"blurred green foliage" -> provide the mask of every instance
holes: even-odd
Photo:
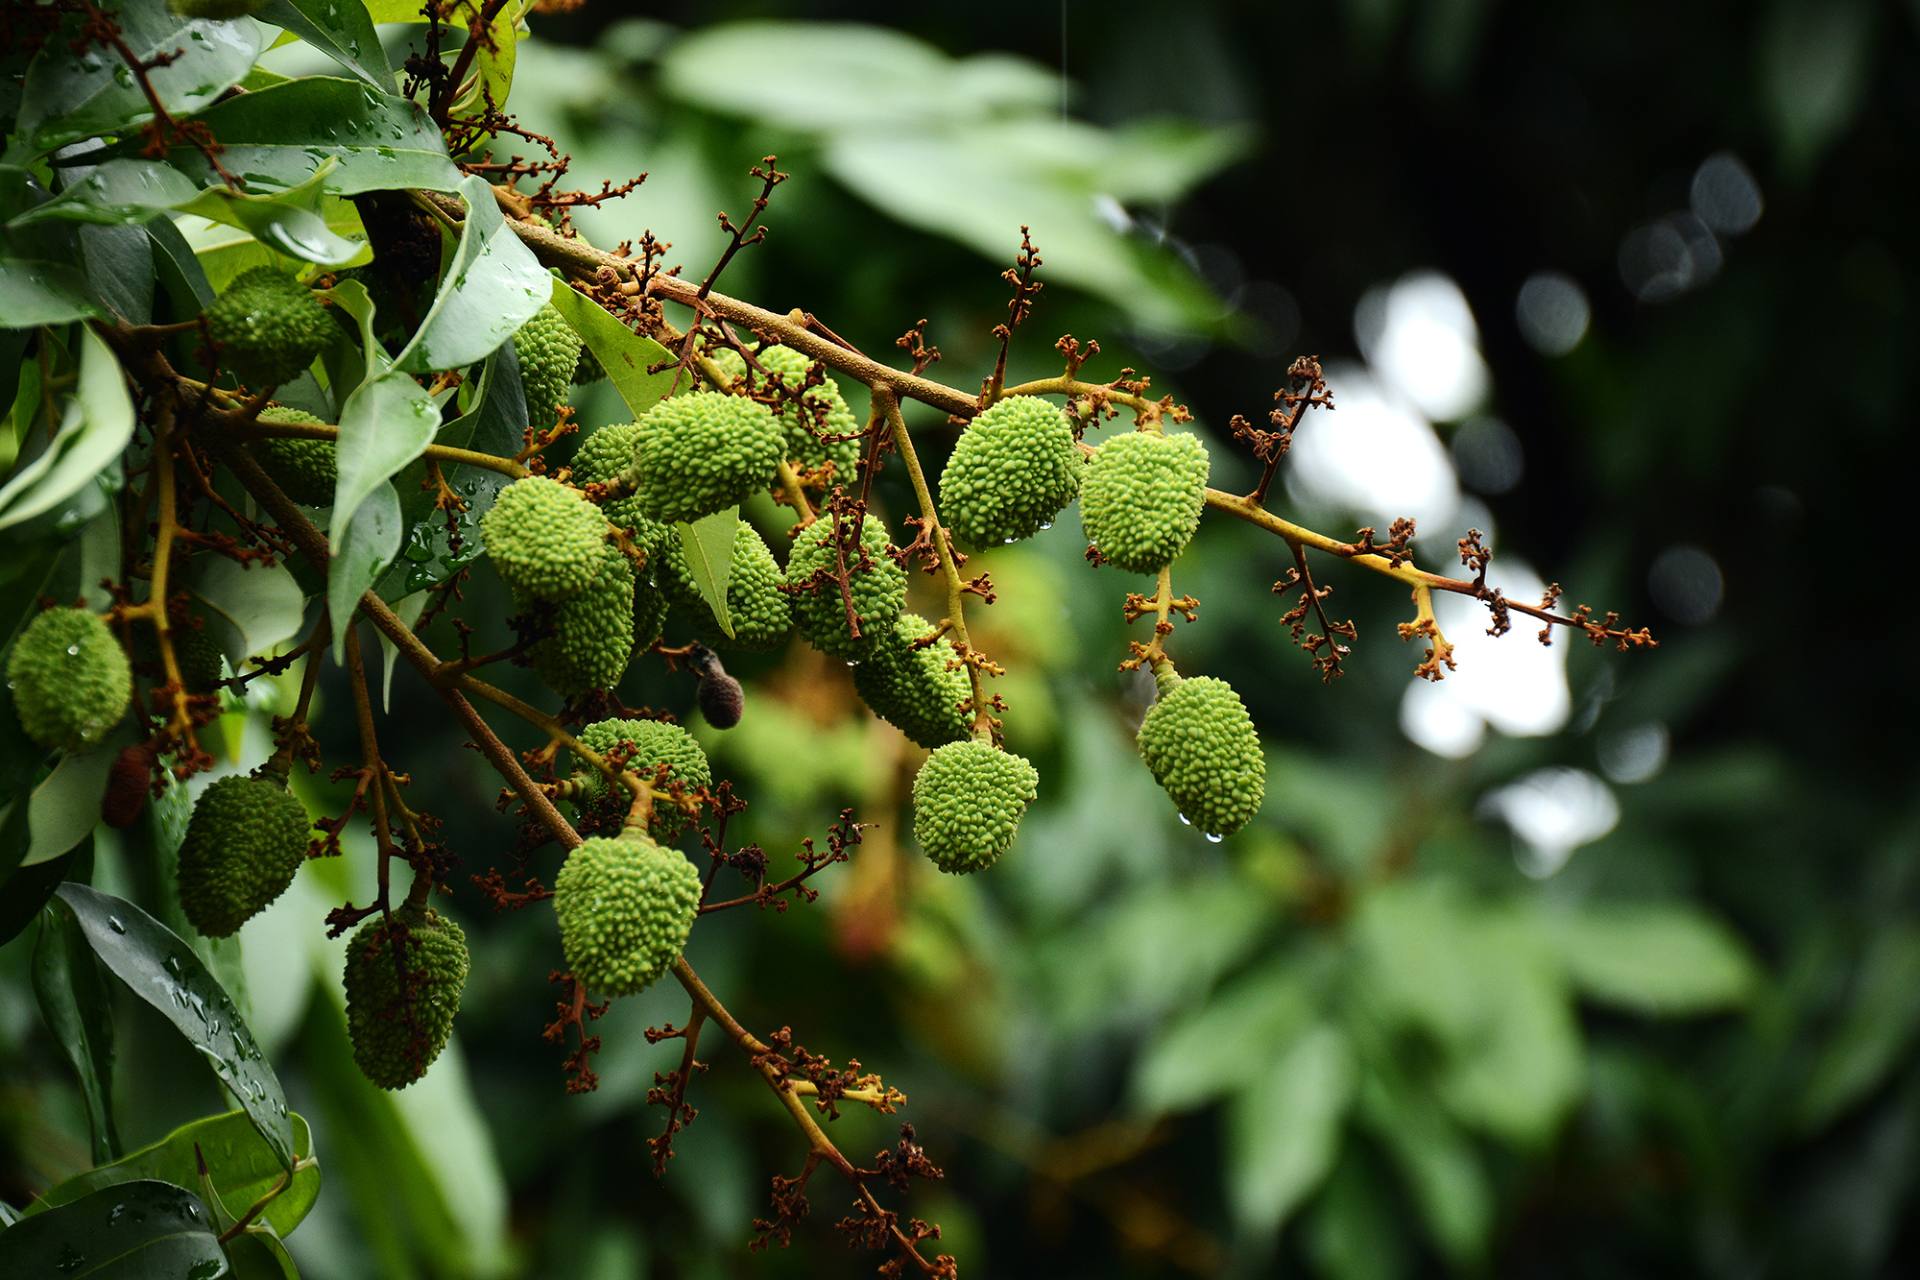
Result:
[[[886,1074],[948,1178],[912,1200],[971,1274],[1565,1274],[1899,1274],[1912,1265],[1920,1125],[1920,967],[1909,672],[1862,642],[1899,636],[1891,546],[1834,545],[1908,499],[1902,469],[1883,465],[1913,409],[1912,80],[1917,25],[1911,9],[1783,0],[1745,10],[1632,15],[1603,3],[1531,8],[1374,0],[1308,11],[1062,9],[1062,29],[1023,6],[934,13],[828,6],[882,25],[712,23],[709,7],[637,22],[602,7],[530,21],[509,106],[573,155],[580,186],[650,173],[636,193],[574,218],[601,245],[655,231],[696,274],[724,244],[713,215],[751,198],[746,166],[770,152],[794,175],[725,287],[776,308],[801,305],[871,352],[925,314],[955,386],[985,374],[1019,225],[1033,225],[1050,288],[1014,350],[1016,377],[1052,374],[1057,333],[1101,339],[1096,379],[1133,365],[1194,408],[1227,490],[1252,481],[1223,424],[1263,413],[1292,353],[1353,356],[1362,298],[1418,267],[1444,272],[1470,305],[1495,412],[1520,443],[1524,480],[1471,498],[1459,529],[1422,528],[1423,564],[1442,569],[1467,518],[1497,524],[1496,548],[1660,633],[1660,650],[1626,657],[1567,640],[1564,724],[1441,757],[1407,740],[1401,712],[1417,650],[1393,638],[1401,593],[1332,565],[1321,572],[1361,631],[1347,677],[1324,689],[1277,622],[1281,543],[1209,518],[1176,579],[1204,605],[1171,642],[1183,668],[1232,680],[1268,741],[1264,815],[1220,846],[1181,825],[1131,752],[1149,684],[1122,671],[1124,575],[1085,568],[1075,527],[979,559],[1002,596],[974,627],[1007,676],[1009,745],[1041,768],[1041,795],[1012,853],[986,877],[940,878],[911,846],[902,801],[918,753],[855,704],[843,670],[806,649],[729,663],[750,687],[746,720],[703,741],[753,805],[731,833],[783,857],[846,805],[877,826],[812,906],[708,919],[690,957],[745,1022]],[[540,1040],[559,952],[544,911],[499,917],[456,897],[477,960],[452,1047],[420,1086],[386,1096],[353,1072],[340,1016],[340,947],[319,935],[326,906],[367,892],[371,850],[351,837],[230,945],[202,945],[315,1130],[327,1181],[292,1249],[305,1275],[816,1275],[842,1265],[829,1189],[791,1254],[747,1255],[748,1224],[802,1154],[756,1080],[717,1047],[665,1181],[652,1180],[644,1143],[664,1122],[645,1092],[679,1053],[641,1033],[687,1012],[672,988],[621,1002],[599,1023],[598,1092],[564,1097],[558,1048]],[[0,1196],[15,1204],[92,1163],[83,1093],[32,1005],[30,934],[0,951]],[[448,842],[478,868],[508,849],[492,778],[406,677],[393,681],[388,752],[446,817]],[[1752,233],[1692,243],[1689,286],[1663,301],[1635,295],[1630,233],[1689,202],[1701,161],[1723,151],[1743,159],[1766,202]],[[200,1063],[118,993],[123,1037],[111,1088],[125,1150],[221,1109]],[[1529,346],[1515,296],[1542,269],[1577,280],[1591,318],[1566,355]],[[169,841],[149,833],[88,849],[97,883],[153,904],[168,881]],[[1560,848],[1522,816],[1563,770],[1613,814]],[[265,755],[265,717],[293,692],[261,686],[226,718],[236,764]],[[1720,578],[1710,610],[1649,571],[1675,546],[1701,547]],[[1332,534],[1377,517],[1297,490],[1279,499]],[[649,667],[626,697],[685,711],[692,682]],[[888,1120],[849,1112],[833,1132],[851,1154],[891,1142]],[[323,686],[319,727],[328,755],[351,753],[351,724]],[[588,425],[626,415],[605,384],[575,395]],[[1495,664],[1535,643],[1525,626],[1470,659]],[[311,809],[338,812],[341,785],[302,780]],[[892,474],[877,491],[897,518],[908,498]],[[776,534],[785,514],[756,503],[745,514]],[[1341,432],[1338,410],[1302,432]]]

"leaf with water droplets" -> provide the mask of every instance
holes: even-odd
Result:
[[[397,368],[417,373],[463,367],[489,355],[545,305],[552,290],[551,276],[505,222],[489,182],[475,174],[463,181],[460,192],[468,207],[458,245],[424,321],[394,362]]]
[[[350,618],[363,593],[373,586],[397,555],[404,532],[398,495],[393,485],[383,480],[361,504],[343,531],[336,520],[332,555],[328,567],[328,601],[334,617]],[[348,627],[335,628],[334,661],[342,661]]]
[[[76,1068],[88,1116],[93,1158],[97,1165],[113,1159],[122,1150],[109,1102],[114,1054],[114,1030],[108,985],[69,908],[55,901],[43,913],[32,957],[32,981],[45,1023]]]
[[[60,888],[57,896],[70,908],[97,955],[134,993],[163,1014],[200,1053],[239,1102],[283,1169],[291,1167],[294,1157],[293,1129],[280,1083],[231,999],[188,944],[134,904],[71,881]]]
[[[198,1187],[199,1157],[203,1158],[216,1195],[226,1205],[241,1210],[257,1201],[285,1179],[286,1173],[244,1112],[237,1111],[184,1124],[157,1142],[56,1185],[27,1208],[30,1217],[69,1204],[106,1187],[149,1179]],[[259,1218],[281,1235],[290,1234],[309,1212],[321,1189],[321,1170],[312,1156],[312,1137],[307,1121],[296,1112],[291,1115],[296,1168],[290,1183],[266,1205]]]
[[[0,530],[54,510],[117,463],[134,432],[134,407],[117,359],[103,341],[90,328],[80,330],[81,359],[78,380],[64,410],[59,432],[41,453],[17,469],[0,490]],[[0,282],[0,306],[6,305],[5,286]],[[0,264],[0,277],[4,276],[5,264]]]
[[[377,89],[388,92],[393,84],[393,75],[367,9],[359,0],[272,0],[257,16],[263,21],[280,27],[301,39]]]
[[[199,1198],[184,1188],[160,1181],[142,1180],[105,1188],[57,1209],[25,1219],[0,1234],[0,1275],[63,1280],[134,1280],[145,1277],[193,1277],[197,1280],[212,1280],[232,1274],[218,1240],[212,1215]]]

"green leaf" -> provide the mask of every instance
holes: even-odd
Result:
[[[62,1280],[150,1280],[158,1277],[214,1280],[232,1274],[219,1244],[212,1214],[196,1195],[181,1187],[150,1179],[109,1187],[53,1211],[28,1218],[0,1233],[0,1273],[21,1277],[58,1277]]]
[[[727,587],[731,572],[733,549],[739,517],[736,505],[693,522],[675,522],[691,576],[700,596],[709,606],[721,631],[729,637],[734,635],[727,603]]]
[[[1880,1085],[1890,1072],[1911,1061],[1909,1049],[1920,1026],[1920,1004],[1913,995],[1920,987],[1920,929],[1910,924],[1875,930],[1865,941],[1864,950],[1848,983],[1847,1004],[1837,1024],[1823,1035],[1809,1075],[1794,1103],[1794,1120],[1801,1133],[1819,1130]]]
[[[130,324],[150,324],[156,279],[151,240],[141,227],[84,225],[77,232],[84,278],[90,295],[105,304],[109,311]]]
[[[397,369],[417,373],[459,368],[480,360],[496,349],[546,304],[552,291],[552,278],[504,221],[489,182],[477,175],[466,177],[460,191],[468,206],[458,245],[423,322],[394,362]]]
[[[383,712],[391,711],[390,697],[392,681],[399,657],[398,648],[383,631],[378,636],[383,658],[381,681],[381,704]],[[405,626],[411,628],[424,610],[429,598],[426,591],[418,591],[394,602],[393,609],[395,614]]]
[[[1751,993],[1757,977],[1753,962],[1741,942],[1724,925],[1684,905],[1665,903],[1590,908],[1574,915],[1549,917],[1545,923],[1546,933],[1576,986],[1596,1000],[1652,1015],[1682,1015],[1708,1012],[1742,1005]]]
[[[109,992],[97,960],[68,908],[55,901],[44,910],[32,958],[32,981],[42,1014],[55,1042],[61,1046],[78,1074],[88,1117],[93,1160],[97,1165],[113,1160],[122,1150],[110,1103],[114,1053],[114,1030]]]
[[[363,501],[424,451],[434,438],[440,425],[440,411],[424,388],[402,371],[380,372],[357,387],[345,401],[340,416],[337,456],[338,470],[330,530],[336,556],[341,552],[342,540]]]
[[[98,822],[111,766],[124,745],[132,741],[132,734],[123,726],[99,746],[81,753],[65,754],[50,775],[35,787],[29,800],[28,819],[31,843],[21,866],[33,866],[61,856],[83,841]]]
[[[235,671],[246,657],[264,655],[301,632],[306,602],[294,574],[285,565],[243,565],[219,556],[196,557],[184,578],[184,586],[197,599]]]
[[[153,117],[152,107],[141,86],[114,49],[92,42],[76,44],[71,31],[48,40],[27,70],[20,117],[15,128],[44,151],[71,141],[106,134],[121,134]],[[110,7],[125,40],[141,60],[177,54],[170,63],[147,72],[147,80],[170,116],[190,115],[209,105],[244,76],[266,44],[259,25],[249,20],[222,21],[184,18],[172,12],[165,0],[122,0]]]
[[[228,1242],[225,1247],[234,1280],[298,1280],[299,1272],[285,1246],[275,1235],[250,1228]]]
[[[143,1180],[155,1180],[198,1187],[200,1155],[219,1199],[229,1207],[244,1210],[279,1185],[287,1173],[242,1110],[189,1122],[156,1142],[58,1184],[27,1208],[28,1215],[36,1215],[112,1186]],[[321,1189],[321,1169],[313,1156],[311,1131],[305,1118],[294,1112],[291,1117],[296,1166],[290,1183],[265,1206],[259,1218],[283,1236],[292,1232],[310,1211]]]
[[[412,187],[450,191],[459,187],[460,173],[447,156],[438,129],[419,105],[354,80],[326,77],[305,77],[224,100],[199,115],[222,144],[221,163],[249,187],[290,188],[303,183],[328,156],[340,162],[324,183],[326,190],[338,195]],[[195,148],[175,145],[166,157],[204,186],[220,180]],[[138,146],[122,143],[121,154],[136,154]]]
[[[159,1011],[206,1059],[214,1072],[230,1089],[282,1168],[291,1168],[294,1157],[293,1129],[279,1081],[226,992],[211,976],[191,947],[137,906],[83,885],[67,882],[57,894],[71,908],[95,953],[135,994]]]
[[[383,481],[362,502],[342,535],[336,520],[332,554],[328,567],[328,600],[332,618],[350,620],[363,594],[376,582],[398,553],[404,529],[398,495],[391,483]],[[333,651],[336,662],[343,660],[348,625],[344,621],[334,626]]]
[[[670,369],[651,374],[648,368],[671,362],[675,357],[655,340],[637,334],[591,299],[556,277],[552,285],[551,302],[590,349],[603,368],[632,415],[637,418],[671,394],[675,377]]]
[[[1227,1195],[1237,1221],[1253,1232],[1275,1232],[1326,1177],[1338,1152],[1340,1130],[1355,1089],[1355,1068],[1348,1042],[1337,1029],[1321,1024],[1302,1036],[1250,1086],[1237,1094],[1227,1111],[1226,1157]]]
[[[496,107],[506,107],[515,65],[520,23],[531,4],[526,0],[509,0],[499,9],[488,28],[487,41],[476,53],[472,63],[470,88],[454,104],[462,112],[476,112],[483,104],[483,87]],[[420,0],[367,0],[367,8],[373,22],[380,24],[424,24],[426,20]],[[447,6],[446,24],[448,32],[468,33],[474,21],[484,13],[484,5],[478,0],[455,0]]]
[[[325,216],[328,183],[339,161],[331,156],[322,161],[305,182],[274,192],[241,193],[224,186],[210,187],[177,207],[182,211],[244,230],[268,247],[286,255],[325,267],[342,268],[366,254],[367,244],[338,233]]]
[[[7,868],[10,872],[0,883],[0,944],[5,944],[21,933],[35,918],[69,873],[86,864],[91,852],[90,842],[58,859],[26,868]],[[25,806],[13,802],[0,811],[0,866],[6,866],[27,842]]]
[[[991,54],[956,61],[925,41],[877,25],[761,20],[716,26],[681,37],[662,59],[662,85],[675,96],[722,113],[756,116],[784,127],[812,130],[865,129],[884,120],[889,131],[966,124],[997,112],[1056,110],[1060,91],[1058,75],[1034,62]],[[742,67],[754,67],[752,75],[739,75]]]
[[[1227,987],[1163,1027],[1148,1046],[1135,1071],[1132,1092],[1135,1104],[1149,1112],[1162,1113],[1197,1107],[1253,1082],[1313,1019],[1315,1007],[1292,968],[1275,966],[1255,973]]]
[[[102,310],[88,295],[83,274],[78,267],[63,263],[9,257],[0,259],[0,327],[11,329],[29,328],[102,315]]]
[[[11,527],[54,509],[116,465],[132,436],[135,412],[118,361],[105,343],[89,329],[82,328],[78,382],[73,397],[68,401],[58,433],[39,456],[19,468],[0,490],[0,529]]]
[[[70,171],[70,179],[58,196],[16,215],[8,225],[17,228],[53,219],[105,225],[144,222],[164,210],[174,208],[194,198],[200,188],[180,170],[165,162],[146,159],[114,158],[80,172]]]
[[[378,90],[391,93],[395,78],[365,5],[356,0],[272,0],[256,15],[263,21],[276,25],[322,52]]]
[[[153,244],[160,280],[179,314],[195,314],[213,302],[215,292],[205,270],[178,227],[169,219],[155,219],[144,227]]]
[[[1494,1216],[1494,1194],[1481,1161],[1471,1142],[1423,1090],[1408,1085],[1395,1062],[1381,1062],[1378,1054],[1369,1057],[1365,1080],[1360,1091],[1358,1116],[1396,1163],[1436,1245],[1456,1267],[1469,1271],[1482,1256]]]

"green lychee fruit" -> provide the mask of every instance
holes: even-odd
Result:
[[[253,441],[249,448],[263,469],[281,490],[295,502],[310,506],[330,506],[334,500],[337,477],[337,446],[332,440],[270,437]],[[259,414],[259,422],[268,423],[322,425],[321,419],[298,409],[285,406],[270,406]]]
[[[782,577],[795,627],[820,651],[852,662],[865,658],[876,642],[888,635],[905,605],[906,575],[888,553],[889,543],[884,525],[875,515],[862,514],[857,540],[848,520],[838,521],[840,545],[836,548],[836,519],[826,514],[799,532]],[[860,635],[852,635],[847,614],[848,597],[858,619]],[[843,595],[836,572],[844,558],[847,590]]]
[[[766,408],[744,397],[697,390],[660,402],[639,419],[640,430],[630,474],[642,511],[659,522],[694,521],[737,504],[769,484],[785,454],[785,438],[779,422]]]
[[[1078,492],[1083,467],[1069,419],[1061,409],[1037,396],[1013,396],[998,402],[975,418],[958,440],[942,472],[939,491],[940,509],[956,539],[966,547],[987,548],[1029,537],[1052,521]]]
[[[970,727],[969,715],[961,707],[971,696],[970,680],[951,642],[944,636],[921,648],[914,645],[933,631],[932,625],[919,615],[904,612],[896,621],[891,634],[882,638],[852,671],[855,687],[870,709],[917,744],[930,749],[967,738]]]
[[[264,387],[288,383],[305,371],[336,332],[334,324],[311,290],[290,276],[268,265],[247,270],[234,279],[206,310],[209,332],[223,362],[249,385]]]
[[[1024,812],[1037,796],[1038,773],[1026,759],[975,739],[944,745],[933,751],[917,773],[912,790],[914,832],[927,856],[940,870],[961,875],[990,867],[1011,845]]]
[[[658,764],[669,764],[666,784],[680,784],[688,794],[712,784],[711,766],[703,749],[682,727],[664,721],[612,718],[586,726],[577,736],[582,744],[603,757],[623,743],[628,747],[627,769],[650,781]],[[675,841],[686,826],[687,816],[672,803],[662,800],[655,802],[648,832],[662,843]],[[604,795],[608,783],[599,770],[576,757],[577,778],[592,798]]]
[[[132,693],[131,664],[104,620],[84,608],[54,608],[40,613],[21,631],[8,658],[7,675],[17,715],[28,737],[44,748],[78,752],[101,742],[125,713]]]
[[[542,430],[552,427],[558,419],[560,407],[566,402],[583,346],[580,338],[556,308],[549,304],[544,306],[515,333],[512,339],[530,426]]]
[[[563,600],[589,586],[598,576],[605,561],[607,525],[598,508],[582,499],[578,493],[548,477],[530,475],[504,487],[480,522],[487,553],[503,580],[520,596],[552,601]]]
[[[1135,741],[1144,763],[1187,820],[1205,833],[1223,837],[1240,829],[1257,814],[1264,797],[1266,767],[1259,736],[1240,697],[1226,681],[1211,677],[1182,678],[1169,669],[1159,676],[1160,698],[1143,719]]]
[[[787,458],[812,471],[832,460],[836,482],[851,486],[860,455],[859,439],[823,440],[820,435],[851,436],[862,429],[835,380],[829,374],[821,384],[800,393],[801,405],[794,405],[789,396],[782,399],[775,411],[785,431]],[[787,392],[798,391],[804,384],[814,362],[803,353],[783,345],[772,345],[758,352],[755,358],[764,371],[778,379]],[[712,360],[734,379],[747,376],[747,365],[738,352],[726,347],[714,351]]]
[[[536,607],[550,608],[554,632],[531,645],[529,656],[534,669],[553,690],[571,698],[592,689],[610,689],[621,680],[634,649],[635,597],[635,571],[625,553],[612,543],[601,543],[599,575],[587,587],[555,605],[541,602]]]
[[[401,1089],[422,1078],[448,1042],[469,971],[469,954],[464,932],[456,922],[425,906],[404,906],[387,919],[375,914],[356,931],[348,945],[344,974],[349,1036],[355,1063],[369,1080],[383,1089]]]
[[[642,832],[629,829],[616,838],[592,837],[570,851],[555,881],[553,900],[566,961],[575,978],[602,995],[617,996],[638,993],[660,978],[683,953],[698,911],[702,888],[700,873],[683,854],[656,844]]]
[[[219,779],[206,788],[195,803],[179,853],[179,884],[181,903],[190,922],[203,936],[227,937],[286,890],[307,855],[311,822],[305,809],[278,778],[235,776]]]
[[[1084,534],[1108,563],[1128,572],[1152,574],[1173,561],[1193,538],[1204,505],[1209,466],[1208,452],[1195,435],[1137,431],[1116,436],[1102,445],[1087,468],[1080,496]]]

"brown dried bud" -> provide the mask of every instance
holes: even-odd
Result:
[[[742,687],[738,681],[723,671],[712,670],[700,680],[696,693],[698,706],[709,724],[718,729],[728,729],[738,724],[744,709],[744,696]]]
[[[139,818],[148,800],[153,754],[152,748],[147,743],[136,743],[128,746],[119,753],[110,769],[101,808],[102,819],[108,826],[118,829],[129,827]]]

